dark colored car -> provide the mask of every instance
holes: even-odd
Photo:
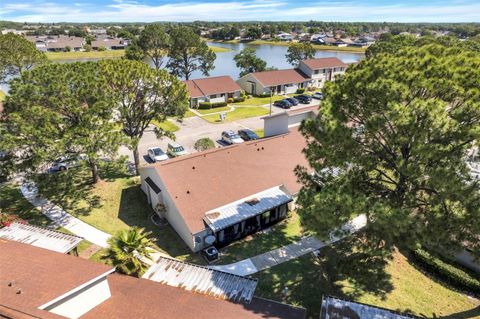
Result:
[[[300,95],[298,95],[293,98],[297,99],[300,103],[306,104],[310,103],[312,100],[313,99],[309,96],[304,94]]]
[[[275,100],[274,105],[284,109],[288,109],[292,107],[292,104],[286,100],[285,99],[283,100],[276,101]]]
[[[299,103],[299,101],[297,99],[293,98],[287,98],[284,100],[286,100],[292,104],[294,106],[298,105]]]
[[[252,130],[246,129],[241,129],[243,130],[238,130],[238,134],[242,139],[246,141],[255,140],[259,139],[258,135],[254,132]]]

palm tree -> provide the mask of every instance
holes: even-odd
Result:
[[[110,259],[115,267],[121,272],[128,275],[140,276],[148,267],[147,260],[152,260],[150,255],[154,250],[154,245],[148,237],[152,232],[145,232],[144,228],[133,227],[128,229],[119,231],[116,235],[110,238],[108,242],[109,244],[108,252],[106,257]]]

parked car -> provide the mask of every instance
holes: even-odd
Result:
[[[246,141],[255,140],[259,139],[258,135],[254,132],[251,130],[247,129],[243,129],[238,131],[238,135],[244,140]]]
[[[299,103],[299,101],[297,99],[293,98],[286,98],[285,100],[289,102],[294,106],[298,105]]]
[[[160,148],[158,147],[154,147],[148,149],[147,153],[149,157],[153,162],[162,161],[169,159],[168,155]]]
[[[307,104],[311,102],[312,100],[312,99],[309,95],[301,94],[303,95],[298,95],[293,98],[297,99],[300,103],[304,104]]]
[[[55,160],[54,160],[52,164],[48,170],[49,172],[53,172],[64,171],[72,168],[77,167],[81,164],[81,161],[87,160],[87,156],[83,154],[77,155],[72,155],[74,154],[70,155],[67,155],[60,157]]]
[[[288,109],[292,107],[292,104],[288,101],[285,99],[281,100],[279,100],[274,102],[274,105],[284,109]]]
[[[228,144],[239,144],[244,142],[244,141],[239,135],[234,132],[230,130],[228,131],[226,131],[222,132],[221,139],[224,142]]]
[[[184,147],[179,144],[175,142],[169,142],[167,148],[167,154],[171,156],[172,157],[176,157],[186,155],[190,154],[184,149]]]
[[[315,92],[314,94],[313,92],[312,98],[320,100],[324,99],[323,98],[323,94],[320,92]]]

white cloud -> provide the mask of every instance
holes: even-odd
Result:
[[[451,21],[449,22],[480,21],[480,3],[475,3],[459,0],[443,5],[367,5],[357,2],[316,2],[302,1],[302,5],[285,0],[235,0],[231,2],[196,2],[190,1],[166,3],[155,5],[151,5],[129,0],[113,0],[110,5],[97,7],[94,3],[86,3],[79,1],[67,4],[61,4],[50,2],[34,2],[19,4],[2,2],[0,9],[3,19],[18,21],[47,22],[58,22],[62,21],[77,22],[116,22],[137,21],[141,22],[162,21],[182,21],[205,20],[228,21],[251,20],[303,20],[340,21],[365,21],[434,22]]]

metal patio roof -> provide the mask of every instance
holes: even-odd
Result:
[[[282,186],[277,186],[266,190],[242,199],[224,206],[211,210],[205,214],[204,220],[213,231],[215,232],[259,214],[270,210],[281,205],[293,201],[292,196],[285,191]]]
[[[83,238],[73,235],[67,234],[52,230],[47,228],[14,222],[11,224],[0,229],[0,238],[7,240],[15,241],[50,250],[62,253],[67,253],[76,247],[83,239]]]
[[[193,292],[204,294],[215,298],[239,302],[250,303],[253,297],[257,284],[257,280],[253,278],[244,277],[212,269],[202,266],[192,264],[164,257],[160,257],[156,264],[150,267],[142,277],[157,282],[175,287],[178,287]]]

